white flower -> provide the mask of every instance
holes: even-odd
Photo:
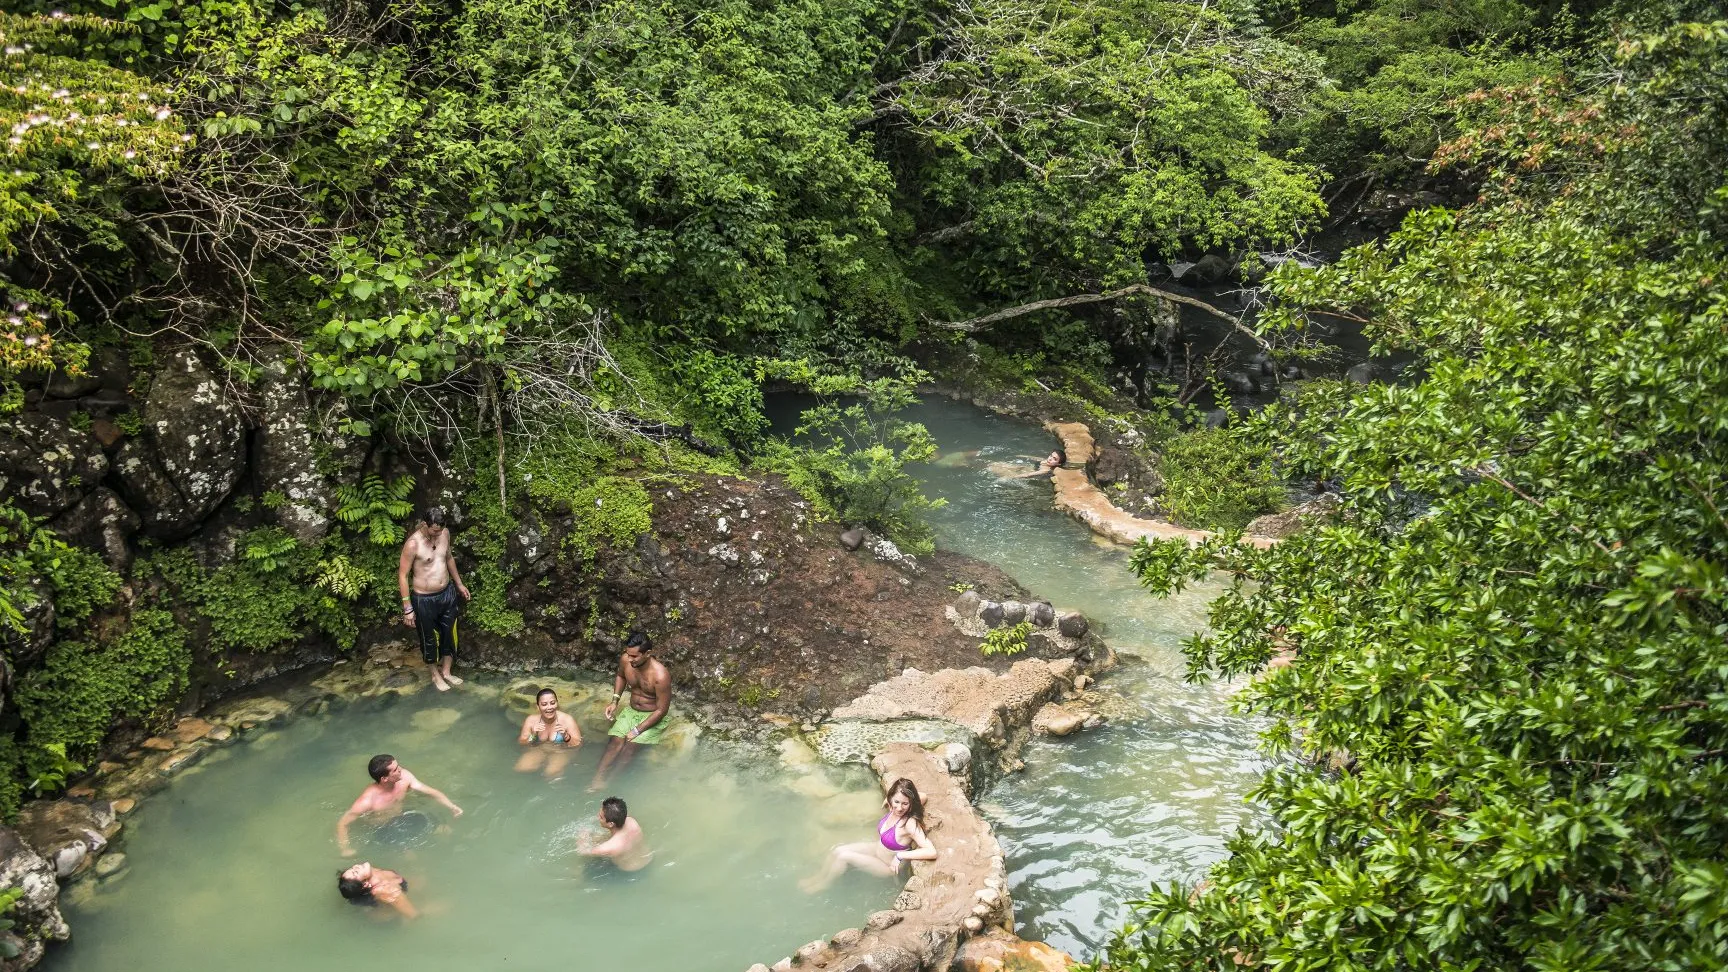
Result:
[[[127,159],[132,159],[136,157],[136,152],[133,150],[127,150],[123,153],[123,157]]]
[[[168,119],[172,113],[169,108],[162,108],[157,110],[154,114],[155,120],[162,121]]]

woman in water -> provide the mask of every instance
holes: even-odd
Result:
[[[407,881],[397,872],[375,867],[369,862],[361,862],[339,872],[338,889],[342,897],[356,904],[369,905],[385,904],[404,917],[411,919],[419,916],[406,894]]]
[[[1055,469],[1065,467],[1067,460],[1066,451],[1058,447],[1029,471],[1008,462],[992,463],[988,469],[1002,480],[1039,478],[1051,476]]]
[[[571,714],[560,711],[555,691],[549,688],[541,688],[536,697],[536,710],[526,717],[518,741],[525,749],[515,766],[517,772],[542,771],[547,779],[556,779],[561,777],[571,757],[571,753],[583,743],[580,730]]]
[[[817,893],[827,887],[850,867],[878,876],[887,877],[899,874],[901,861],[936,860],[938,853],[924,830],[922,803],[915,784],[907,778],[898,778],[889,788],[886,800],[887,812],[876,824],[878,840],[838,845],[832,849],[822,871],[799,883],[807,893]]]

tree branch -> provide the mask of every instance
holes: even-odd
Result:
[[[1155,296],[1199,309],[1225,322],[1250,338],[1263,349],[1270,349],[1269,343],[1261,336],[1234,317],[1201,300],[1143,284],[1135,284],[1098,294],[1081,294],[1032,302],[964,321],[954,322],[929,321],[933,326],[970,333],[981,331],[998,322],[1040,311],[1112,300],[1125,296],[1139,294]]]

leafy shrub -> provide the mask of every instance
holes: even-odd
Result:
[[[26,730],[24,758],[26,768],[92,755],[116,719],[145,717],[178,699],[187,688],[191,654],[185,633],[170,612],[157,608],[134,610],[125,632],[107,641],[60,640],[50,648],[41,667],[23,674],[13,695]]]
[[[22,621],[15,602],[15,588],[26,580],[40,578],[48,583],[53,599],[57,627],[68,628],[86,620],[96,609],[111,602],[121,583],[120,578],[94,553],[65,543],[22,511],[8,505],[0,507],[0,627],[18,628]]]
[[[935,454],[935,445],[924,425],[897,419],[896,414],[916,401],[910,381],[879,379],[862,385],[862,397],[845,403],[830,396],[838,384],[823,385],[831,394],[817,406],[804,412],[794,435],[810,444],[771,440],[758,461],[760,468],[784,474],[789,484],[811,500],[819,512],[845,523],[866,525],[911,553],[926,554],[934,550],[934,532],[925,515],[945,502],[924,496],[916,479],[904,469],[908,462],[928,460]]]
[[[1269,446],[1225,429],[1198,429],[1175,436],[1164,444],[1159,466],[1167,488],[1158,503],[1170,518],[1187,526],[1224,531],[1240,529],[1256,517],[1280,509],[1286,497],[1284,486],[1273,466]]]
[[[573,529],[564,541],[565,548],[574,551],[582,562],[592,561],[602,540],[615,549],[623,549],[633,544],[641,536],[651,531],[653,506],[648,493],[639,481],[627,477],[603,476],[569,495],[569,505],[574,518]]]
[[[1018,654],[1026,650],[1032,627],[1031,622],[1023,621],[1010,627],[1002,627],[988,631],[980,649],[981,653],[987,656],[1010,656]]]

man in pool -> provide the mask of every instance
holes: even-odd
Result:
[[[589,788],[590,792],[602,789],[610,771],[621,770],[630,764],[641,747],[660,743],[669,714],[671,691],[670,676],[664,664],[652,656],[653,643],[642,631],[634,631],[627,638],[614,683],[614,695],[603,714],[611,722],[608,746]],[[629,705],[620,709],[618,702],[627,687],[630,692]]]
[[[430,670],[433,683],[439,691],[447,691],[464,680],[452,674],[451,669],[457,646],[457,620],[463,605],[471,596],[461,578],[451,551],[451,537],[445,526],[445,513],[441,507],[428,507],[421,514],[419,523],[403,542],[399,559],[398,578],[404,624],[417,629],[423,658]]]
[[[349,837],[349,826],[354,820],[366,815],[378,815],[385,818],[374,834],[374,839],[398,844],[411,842],[432,828],[431,818],[417,811],[403,811],[401,805],[410,789],[432,797],[449,809],[454,817],[460,817],[463,811],[440,791],[421,782],[388,754],[379,754],[369,761],[368,772],[374,782],[365,789],[338,821],[336,835],[342,856],[350,857],[356,854]]]
[[[578,852],[589,857],[610,859],[621,871],[635,871],[647,866],[652,856],[643,839],[643,833],[637,821],[628,815],[626,804],[620,797],[608,797],[602,803],[598,818],[611,836],[598,845],[587,846],[588,837],[584,834]]]
[[[556,692],[549,688],[541,688],[536,697],[536,710],[525,718],[518,741],[525,749],[515,766],[517,772],[542,771],[547,779],[560,779],[574,750],[582,744],[581,732],[573,717],[559,709]]]

